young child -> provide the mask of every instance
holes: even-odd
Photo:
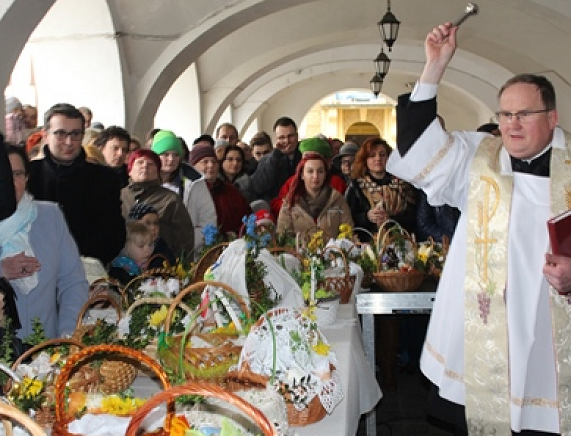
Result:
[[[129,222],[127,225],[127,233],[125,247],[117,257],[112,261],[109,273],[110,277],[117,279],[124,285],[128,283],[134,278],[142,273],[148,267],[148,263],[155,247],[152,232],[145,224],[138,222]]]
[[[159,235],[160,224],[159,223],[159,216],[157,211],[153,206],[143,203],[136,203],[131,209],[128,216],[129,221],[142,223],[148,227],[151,232],[154,243],[154,249],[152,255],[153,258],[147,268],[162,268],[165,260],[172,266],[175,264],[176,260],[171,250],[164,240]]]

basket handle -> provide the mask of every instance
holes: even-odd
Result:
[[[137,436],[139,427],[147,414],[162,402],[171,401],[175,398],[184,395],[199,395],[207,397],[211,397],[224,400],[239,409],[251,418],[261,430],[264,436],[279,436],[275,428],[260,410],[236,395],[226,390],[219,386],[211,384],[191,381],[183,385],[172,387],[156,394],[144,403],[133,416],[126,431],[125,436]],[[166,415],[164,432],[170,435],[170,427],[171,421],[174,416],[174,412]]]
[[[160,258],[163,260],[163,265],[166,261],[166,265],[169,267],[171,266],[169,261],[165,255],[160,253],[156,253],[150,257],[147,263],[147,265],[150,265],[153,260]]]
[[[170,306],[173,300],[169,298],[163,297],[144,297],[146,298],[141,298],[137,300],[132,304],[130,305],[125,313],[125,316],[129,316],[135,308],[143,305],[150,304],[163,305]],[[179,306],[189,314],[192,315],[194,311],[186,304],[180,301]]]
[[[83,325],[83,318],[88,309],[95,304],[99,302],[107,302],[111,304],[117,313],[117,322],[120,320],[122,313],[121,307],[117,301],[110,296],[103,294],[99,294],[87,300],[87,301],[80,310],[78,316],[76,323],[76,329]]]
[[[343,261],[345,272],[345,279],[348,280],[350,276],[350,270],[349,265],[347,259],[345,255],[341,249],[335,246],[330,246],[332,247],[325,247],[324,250],[325,252],[332,251],[340,254]]]
[[[68,345],[72,345],[80,349],[84,348],[86,346],[84,344],[74,339],[68,338],[55,338],[40,343],[29,349],[21,355],[19,357],[12,365],[12,369],[15,371],[20,364],[29,357],[41,350],[45,348],[50,347],[56,345],[61,345],[65,344]]]
[[[376,245],[379,252],[381,251],[381,245],[384,245],[385,241],[385,237],[391,232],[386,228],[389,224],[393,225],[397,230],[404,234],[404,232],[408,233],[396,220],[388,219],[382,223],[379,227],[379,231],[377,233]]]
[[[111,354],[120,354],[135,361],[143,363],[157,375],[164,389],[170,388],[170,384],[168,377],[164,369],[157,361],[143,353],[127,347],[116,345],[105,344],[86,347],[70,356],[65,364],[56,380],[54,389],[56,422],[53,427],[62,426],[67,429],[67,425],[72,418],[66,418],[65,413],[66,401],[65,396],[67,384],[76,364],[81,362],[100,353]],[[168,403],[168,411],[174,412],[174,402]]]
[[[145,270],[142,274],[135,277],[128,282],[125,286],[121,288],[121,300],[126,307],[130,305],[128,297],[129,291],[134,284],[138,282],[141,282],[146,279],[151,279],[159,277],[164,279],[165,278],[174,278],[179,280],[179,287],[180,285],[180,279],[174,271],[170,269],[166,268],[152,268],[154,269]]]
[[[164,324],[165,328],[165,333],[168,335],[174,312],[176,308],[182,301],[185,296],[193,292],[201,291],[208,286],[223,288],[225,292],[236,298],[242,310],[249,320],[252,317],[249,309],[242,296],[241,296],[234,290],[231,287],[224,283],[216,281],[207,281],[205,282],[199,282],[192,284],[184,289],[173,299],[168,311]]]
[[[214,264],[216,260],[221,254],[229,244],[228,242],[222,242],[211,247],[201,256],[196,265],[194,269],[194,274],[192,280],[193,283],[198,283],[204,280],[203,276],[206,270],[210,265]],[[216,255],[216,259],[212,259],[213,255]]]
[[[5,403],[0,402],[0,415],[11,419],[23,425],[28,432],[33,436],[46,436],[46,434],[39,424],[35,422],[32,418],[25,414],[15,407]]]

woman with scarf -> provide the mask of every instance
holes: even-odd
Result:
[[[325,158],[321,154],[313,152],[306,152],[297,167],[294,180],[281,208],[277,223],[277,233],[302,234],[309,237],[317,231],[322,230],[324,242],[339,235],[339,225],[344,224],[354,225],[350,210],[345,199],[337,190],[333,189],[329,183],[330,176]]]
[[[386,172],[386,164],[392,149],[382,138],[368,138],[363,144],[356,155],[351,174],[352,180],[346,194],[346,198],[350,208],[356,228],[363,228],[374,234],[388,220],[394,220],[410,233],[415,233],[416,213],[416,189],[408,183]],[[357,231],[360,241],[365,242],[370,241],[370,236],[367,232]]]
[[[54,338],[73,333],[79,311],[87,300],[89,287],[76,244],[69,231],[62,212],[56,203],[36,201],[26,191],[26,185],[29,169],[29,162],[23,147],[8,146],[6,151],[10,162],[17,205],[16,211],[9,217],[0,222],[0,271],[3,278],[9,282],[16,295],[16,307],[21,326],[16,332],[18,338],[23,339],[32,333],[32,321],[37,317],[42,325],[47,338]]]

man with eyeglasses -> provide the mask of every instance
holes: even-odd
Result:
[[[551,254],[546,222],[550,217],[569,209],[570,151],[562,130],[557,126],[558,118],[554,88],[545,77],[528,74],[518,75],[507,81],[499,92],[499,109],[497,115],[501,137],[475,132],[445,132],[436,119],[436,92],[446,68],[455,53],[457,26],[447,22],[433,29],[425,39],[426,65],[412,94],[400,97],[397,109],[397,136],[398,152],[391,155],[387,167],[392,174],[405,178],[424,190],[433,205],[449,204],[460,209],[461,216],[440,281],[421,360],[421,369],[434,385],[429,404],[429,413],[455,425],[457,434],[491,434],[551,435],[571,433],[571,405],[568,400],[568,387],[571,383],[571,298],[571,258]]]
[[[44,158],[30,162],[30,172],[27,188],[36,200],[46,200],[58,203],[61,207],[70,230],[78,246],[81,255],[98,259],[105,265],[115,257],[124,245],[125,239],[125,224],[121,213],[120,184],[118,176],[111,168],[87,162],[85,152],[81,145],[84,132],[84,119],[82,113],[71,104],[56,104],[47,111],[44,118]]]
[[[301,159],[301,153],[298,149],[298,135],[296,123],[290,117],[281,117],[274,124],[275,146],[272,152],[259,161],[256,171],[251,177],[251,187],[255,195],[264,200],[270,201],[278,196],[280,188],[295,172],[297,166]]]

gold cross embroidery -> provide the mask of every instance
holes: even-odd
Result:
[[[480,180],[486,184],[484,191],[483,200],[478,202],[478,225],[480,229],[481,238],[476,238],[474,242],[482,245],[483,257],[481,276],[482,281],[487,287],[488,281],[488,266],[489,244],[494,244],[499,241],[495,238],[491,238],[489,234],[489,224],[491,219],[495,214],[499,205],[499,185],[491,177],[481,176]],[[495,196],[492,199],[491,190],[493,188]]]

